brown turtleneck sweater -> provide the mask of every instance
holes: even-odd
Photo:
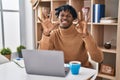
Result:
[[[82,66],[87,67],[91,67],[90,63],[88,61],[88,56],[87,52],[89,52],[92,59],[93,60],[97,62],[101,62],[103,59],[103,54],[99,48],[97,46],[95,42],[90,34],[83,38],[82,35],[83,34],[78,33],[76,29],[75,30],[75,26],[72,25],[72,26],[67,29],[63,29],[59,28],[51,32],[51,33],[50,37],[48,37],[44,35],[43,34],[42,38],[40,42],[40,46],[39,49],[55,50],[62,50],[64,53],[65,62],[67,62],[68,64],[68,62],[73,60],[77,60],[82,62]]]

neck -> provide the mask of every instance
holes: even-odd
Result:
[[[60,32],[63,37],[68,37],[75,36],[77,33],[76,29],[75,31],[75,27],[76,26],[72,25],[66,29],[60,27]]]
[[[61,29],[67,29],[71,26],[63,27],[60,26]]]
[[[65,26],[60,26],[61,29],[67,29],[71,27],[72,25],[71,23],[70,25],[63,27]]]

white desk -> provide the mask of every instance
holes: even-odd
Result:
[[[0,80],[86,80],[92,76],[96,73],[96,70],[86,68],[82,67],[81,66],[80,73],[79,75],[72,75],[70,71],[66,77],[56,77],[50,76],[36,75],[31,75],[26,73],[25,68],[21,68],[16,64],[13,62],[7,62],[9,63],[1,64],[0,67]]]

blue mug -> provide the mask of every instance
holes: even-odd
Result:
[[[80,68],[81,66],[81,62],[77,61],[71,61],[69,64],[70,70],[73,75],[78,75],[79,73]]]

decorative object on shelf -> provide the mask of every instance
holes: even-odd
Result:
[[[10,60],[11,58],[11,53],[12,53],[10,48],[2,48],[0,51],[0,53],[6,57]]]
[[[110,49],[111,47],[111,41],[107,41],[109,42],[105,42],[104,46],[106,49]]]
[[[22,55],[22,51],[20,50],[25,49],[26,49],[26,47],[22,45],[18,46],[17,49],[18,57],[20,58],[24,57]]]
[[[111,17],[103,17],[102,19],[101,17],[100,23],[117,23],[117,18]]]
[[[88,7],[83,7],[82,9],[83,19],[86,21],[88,21],[89,17],[88,15],[90,8]]]
[[[113,76],[115,75],[115,71],[113,67],[107,64],[101,64],[100,69],[100,73],[101,73]]]
[[[39,4],[40,0],[31,0],[32,5],[33,9],[37,9],[36,8]]]
[[[94,4],[93,7],[93,22],[95,23],[99,23],[101,18],[105,16],[105,5],[103,4]]]

